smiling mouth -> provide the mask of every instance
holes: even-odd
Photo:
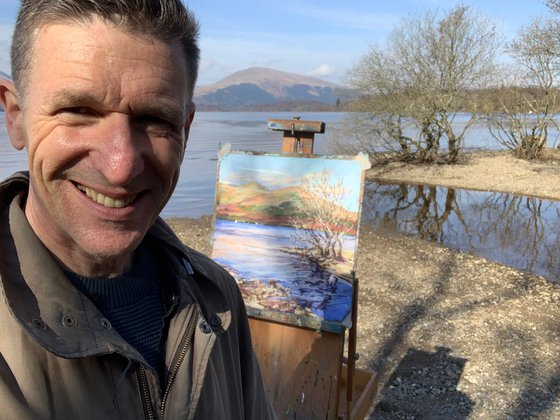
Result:
[[[136,199],[136,194],[130,196],[126,198],[120,199],[116,199],[102,194],[90,188],[86,187],[82,185],[77,185],[77,188],[85,194],[89,198],[96,203],[108,208],[122,208],[126,206],[132,202]]]

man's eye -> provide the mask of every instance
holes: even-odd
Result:
[[[68,108],[63,108],[57,112],[60,114],[65,114],[76,115],[87,116],[91,116],[95,115],[95,113],[91,108],[85,107],[66,107]]]
[[[150,115],[146,115],[138,118],[138,122],[146,127],[146,129],[164,133],[172,134],[176,133],[180,131],[177,125],[171,121],[161,117]]]
[[[159,138],[176,141],[178,143],[183,143],[182,131],[179,127],[179,125],[161,117],[153,116],[145,116],[138,119],[138,121],[144,128],[149,136],[154,139]]]

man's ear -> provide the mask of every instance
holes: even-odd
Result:
[[[23,115],[22,108],[20,104],[20,99],[17,93],[14,83],[8,79],[0,78],[0,101],[2,104],[5,112],[6,126],[9,138],[12,144],[16,149],[20,150],[25,147],[25,136],[23,128]]]

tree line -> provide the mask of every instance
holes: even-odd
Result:
[[[428,11],[424,15],[404,18],[393,30],[384,46],[371,46],[369,50],[349,72],[349,84],[365,94],[352,103],[351,113],[341,129],[343,136],[335,140],[335,147],[342,152],[364,151],[374,158],[387,155],[379,152],[390,152],[391,156],[407,161],[456,163],[463,146],[466,133],[476,123],[484,123],[495,140],[518,157],[528,159],[540,158],[549,141],[549,132],[557,126],[556,116],[560,110],[559,96],[560,66],[560,0],[547,0],[550,16],[534,19],[521,28],[513,40],[505,41],[497,30],[494,22],[467,5],[460,5],[442,12]],[[468,120],[461,125],[453,124],[457,113],[466,111],[470,114]]]

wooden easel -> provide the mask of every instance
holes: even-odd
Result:
[[[325,123],[318,121],[303,121],[298,117],[294,117],[294,120],[270,119],[268,122],[268,128],[277,131],[283,131],[282,153],[296,153],[309,155],[313,153],[314,141],[314,135],[317,133],[325,133]]]
[[[365,417],[377,390],[377,378],[373,373],[356,369],[356,360],[357,315],[358,307],[358,280],[354,275],[351,321],[351,327],[339,333],[319,331],[250,317],[250,324],[254,348],[262,370],[266,387],[279,419],[359,419]],[[282,153],[292,153],[313,154],[314,133],[324,133],[325,123],[314,121],[302,121],[298,119],[291,120],[269,120],[268,127],[274,130],[284,131]],[[347,358],[343,357],[346,340],[348,344]]]
[[[372,373],[356,369],[357,279],[354,284],[354,297],[352,313],[352,326],[348,331],[348,355],[345,362],[344,353],[345,333],[322,332],[251,318],[250,323],[254,348],[262,370],[266,387],[279,419],[363,419],[369,408],[377,390],[377,378]]]

